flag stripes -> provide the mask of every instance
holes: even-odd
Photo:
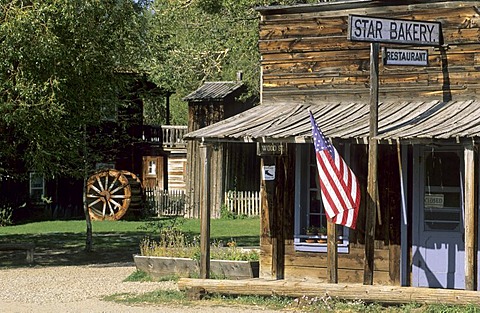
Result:
[[[340,224],[351,228],[355,228],[357,219],[360,201],[360,193],[358,181],[353,172],[347,165],[330,142],[326,139],[318,128],[311,112],[310,117],[312,125],[312,131],[316,155],[317,166],[321,190],[322,200],[327,217],[336,224]]]

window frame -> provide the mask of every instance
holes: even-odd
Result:
[[[311,243],[305,242],[306,238],[315,240],[326,239],[326,236],[314,235],[306,235],[305,228],[309,225],[310,203],[310,192],[318,190],[310,186],[311,176],[312,171],[309,169],[314,165],[316,171],[316,164],[312,164],[315,158],[310,155],[314,152],[313,144],[296,144],[296,151],[295,178],[295,195],[294,230],[294,250],[298,252],[314,252],[323,253],[327,252],[327,242],[315,242]],[[338,236],[337,253],[349,253],[349,227],[343,227],[343,234]],[[350,160],[350,144],[345,144],[340,147],[336,147],[340,154],[344,155],[344,159],[348,164]],[[323,206],[320,199],[321,211],[323,213]]]
[[[156,177],[157,175],[157,166],[158,164],[157,159],[153,158],[149,158],[148,160],[147,158],[147,176],[154,177],[152,176]]]
[[[37,203],[35,204],[43,203],[42,197],[46,196],[45,195],[45,179],[44,174],[37,172],[30,172],[29,175],[29,196],[32,203]],[[34,186],[34,179],[39,179],[39,183],[41,179],[41,187]],[[41,190],[41,193],[39,198],[34,197],[34,191],[36,191],[37,190]]]

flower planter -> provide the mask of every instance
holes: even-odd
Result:
[[[147,273],[154,278],[158,278],[175,275],[181,277],[198,277],[200,272],[200,267],[198,261],[186,258],[164,257],[158,257],[134,255],[134,261],[137,269]],[[210,260],[210,266],[211,276],[214,277],[229,279],[246,279],[259,277],[259,261],[241,261],[219,260]]]

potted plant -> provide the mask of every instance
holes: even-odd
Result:
[[[305,228],[306,234],[308,236],[315,236],[318,234],[318,230],[317,227],[313,226],[309,226]]]
[[[327,241],[327,228],[323,226],[322,226],[318,228],[318,234],[320,235],[320,239],[317,241],[320,243],[326,243]]]

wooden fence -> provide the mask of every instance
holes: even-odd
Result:
[[[156,216],[187,216],[185,196],[185,192],[182,190],[163,190],[157,187],[148,187],[144,189],[146,203],[150,214]],[[256,191],[227,191],[225,194],[225,202],[224,202],[226,209],[236,215],[243,215],[251,217],[260,216],[261,207],[260,192]]]
[[[226,191],[225,194],[225,206],[228,211],[230,211],[236,215],[245,215],[251,217],[256,216],[260,216],[261,206],[260,191]]]
[[[185,216],[185,192],[182,190],[164,190],[157,187],[148,187],[144,189],[146,203],[149,210],[150,214],[158,216]]]

